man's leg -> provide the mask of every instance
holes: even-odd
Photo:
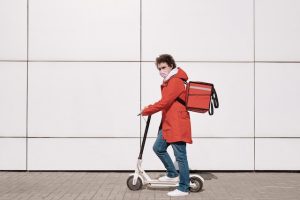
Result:
[[[186,147],[186,143],[184,142],[175,142],[177,143],[172,143],[171,145],[174,151],[174,154],[179,167],[179,178],[180,180],[179,185],[177,189],[183,192],[188,192],[189,190],[189,182],[190,184],[189,175],[189,168],[187,158]]]
[[[163,138],[162,135],[162,131],[160,130],[158,134],[157,138],[153,146],[153,149],[156,154],[160,159],[164,165],[167,171],[167,175],[169,178],[173,178],[178,176],[178,174],[172,161],[167,151],[167,149],[169,145]]]

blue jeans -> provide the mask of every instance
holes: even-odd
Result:
[[[179,170],[179,185],[177,189],[184,192],[188,192],[189,190],[189,168],[187,159],[186,148],[186,143],[184,142],[167,143],[166,140],[163,139],[162,134],[162,130],[160,130],[158,134],[157,138],[153,146],[153,149],[156,154],[160,159],[164,165],[167,171],[167,176],[171,178],[176,177],[178,176],[178,172],[177,172],[173,163],[167,151],[168,146],[171,145],[173,149],[176,160],[178,162]]]

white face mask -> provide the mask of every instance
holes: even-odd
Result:
[[[161,71],[160,72],[160,76],[165,79],[168,75],[168,73]]]

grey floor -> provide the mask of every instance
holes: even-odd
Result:
[[[129,173],[79,172],[0,172],[0,200],[102,200],[106,199],[131,200],[139,199],[143,200],[148,199],[155,199],[159,200],[168,199],[231,200],[300,200],[300,173],[250,173],[246,172],[238,173],[199,173],[205,180],[204,187],[202,191],[198,193],[192,193],[188,196],[184,197],[170,198],[166,194],[170,189],[153,189],[145,188],[139,191],[130,191],[125,184]],[[162,173],[150,172],[151,177],[157,177]]]

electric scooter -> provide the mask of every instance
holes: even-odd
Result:
[[[135,172],[136,173],[130,174],[127,180],[127,185],[129,189],[134,191],[142,189],[143,186],[153,187],[164,188],[172,187],[176,187],[180,184],[179,183],[178,181],[160,181],[157,179],[151,179],[151,177],[143,170],[142,165],[142,157],[145,144],[149,127],[151,118],[150,114],[147,119],[146,126],[143,138],[142,144],[139,155]],[[194,174],[190,174],[190,192],[200,192],[203,186],[204,180],[201,176]]]

